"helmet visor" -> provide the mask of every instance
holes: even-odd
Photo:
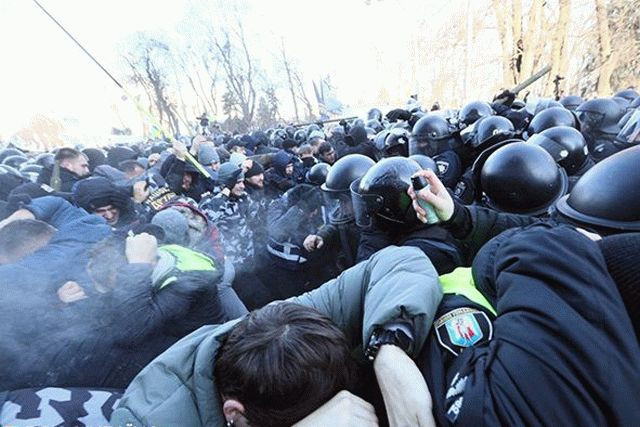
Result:
[[[592,111],[577,111],[576,114],[583,130],[588,132],[591,131],[595,131],[599,130],[604,121],[605,115],[604,113]]]
[[[426,136],[413,136],[413,135],[409,137],[409,155],[420,154],[425,155],[429,157],[433,157],[439,153],[438,149],[444,144],[443,141],[447,141],[451,139],[449,135],[440,137]]]
[[[365,229],[369,229],[373,227],[373,219],[376,214],[382,207],[384,203],[384,199],[378,195],[363,195],[357,192],[360,180],[356,180],[351,185],[351,196],[356,224],[361,228]]]
[[[476,131],[476,126],[479,122],[480,121],[475,121],[475,122],[461,130],[460,133],[460,137],[463,143],[463,144],[467,145],[468,144],[472,144],[475,139]]]
[[[616,141],[622,144],[629,145],[635,145],[640,143],[640,109],[637,109],[631,116],[625,125],[616,137]]]

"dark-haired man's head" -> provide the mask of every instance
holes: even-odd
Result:
[[[55,158],[61,168],[65,169],[73,173],[79,177],[84,177],[90,174],[89,164],[87,156],[80,151],[70,148],[62,148],[56,153]]]
[[[223,400],[223,411],[226,419],[238,427],[251,426],[271,427],[291,425],[314,411],[340,391],[352,387],[355,369],[346,339],[342,331],[325,316],[311,308],[291,303],[274,303],[253,312],[235,326],[223,344],[215,361],[214,374],[216,383]]]
[[[336,153],[333,147],[330,143],[325,141],[319,145],[318,150],[318,155],[321,160],[331,165],[336,162]]]
[[[42,221],[30,219],[12,221],[0,230],[0,265],[14,263],[19,261],[23,258],[32,254],[43,247],[47,245],[57,230],[50,225]]]
[[[119,169],[125,173],[127,179],[135,178],[141,175],[145,172],[145,168],[135,159],[129,159],[131,160],[126,160],[119,163]]]

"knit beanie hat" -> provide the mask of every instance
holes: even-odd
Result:
[[[126,160],[135,160],[138,156],[136,152],[131,148],[123,146],[117,146],[109,150],[107,157],[108,164],[115,168],[119,168],[120,163]]]
[[[640,253],[640,233],[623,233],[604,237],[597,242],[605,259],[609,273],[614,280],[619,291],[633,325],[637,337],[640,337],[640,262],[638,262],[638,256]]]
[[[245,175],[245,179],[254,176],[258,175],[264,172],[264,169],[260,163],[256,161],[253,161],[251,166],[244,175]]]
[[[241,167],[243,163],[247,158],[245,155],[236,152],[231,154],[229,160],[229,162],[238,166]]]
[[[220,159],[217,151],[215,147],[208,145],[204,145],[199,148],[198,154],[198,160],[201,164],[205,165],[209,165],[213,163],[219,163]]]
[[[101,165],[106,164],[107,158],[102,150],[95,148],[87,148],[81,151],[87,157],[89,165],[89,169],[92,174],[94,169]]]
[[[237,165],[230,162],[228,162],[221,165],[218,171],[218,182],[222,185],[230,189],[234,187],[237,182],[244,179],[244,175],[241,167]]]
[[[73,187],[72,191],[75,204],[89,212],[93,212],[99,208],[110,205],[120,208],[126,207],[129,197],[121,190],[117,188],[114,184],[104,177],[91,177],[77,182]]]
[[[285,150],[290,150],[298,146],[298,144],[295,140],[291,139],[287,139],[282,142],[282,148]]]
[[[165,237],[163,243],[168,244],[175,244],[182,245],[187,243],[189,238],[188,233],[189,228],[187,219],[178,210],[171,208],[167,208],[157,213],[152,219],[151,224],[161,227],[163,229]]]

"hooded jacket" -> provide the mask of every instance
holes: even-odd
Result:
[[[283,150],[281,150],[273,156],[272,167],[266,170],[264,174],[265,180],[265,190],[269,195],[270,197],[275,198],[281,195],[286,191],[294,186],[295,182],[293,176],[286,175],[285,170],[288,164],[293,164],[293,157],[288,153]]]
[[[434,268],[426,257],[417,248],[386,248],[368,260],[346,271],[342,275],[313,291],[288,301],[312,307],[331,318],[345,333],[348,341],[354,349],[364,350],[374,329],[403,315],[413,323],[415,334],[415,348],[420,348],[425,341],[436,308],[442,296]],[[225,424],[221,401],[213,375],[213,361],[223,339],[240,319],[221,325],[206,326],[186,337],[153,361],[130,384],[111,419],[113,425],[165,425],[220,426]]]
[[[90,280],[85,270],[88,259],[88,250],[97,242],[109,236],[111,232],[110,228],[102,218],[87,213],[82,209],[74,207],[68,202],[60,197],[53,196],[39,197],[24,207],[33,213],[36,219],[46,222],[57,229],[56,233],[46,246],[15,263],[0,266],[0,283],[6,283],[14,285],[21,283],[38,283],[40,287],[47,284],[58,286],[69,280],[73,280],[79,283],[86,283]]]

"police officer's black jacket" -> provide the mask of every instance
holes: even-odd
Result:
[[[543,223],[510,230],[491,240],[478,254],[473,269],[477,288],[485,290],[497,313],[490,329],[482,329],[480,307],[462,299],[445,299],[433,325],[431,338],[417,362],[433,392],[434,412],[440,425],[636,425],[640,415],[637,397],[640,392],[640,349],[620,296],[609,274],[597,244],[570,227]],[[453,343],[463,350],[457,357],[449,349]]]
[[[330,215],[330,223],[322,226],[316,234],[324,240],[324,246],[322,250],[331,252],[335,254],[336,262],[339,272],[354,265],[355,266],[360,239],[360,230],[355,223],[355,219],[350,216],[345,215],[339,206]]]
[[[449,273],[459,266],[463,265],[466,258],[466,248],[452,237],[448,231],[441,227],[430,225],[421,225],[408,230],[397,229],[387,232],[377,229],[361,230],[360,241],[358,249],[357,262],[367,259],[374,253],[383,248],[391,245],[419,247],[429,258],[439,274]]]

